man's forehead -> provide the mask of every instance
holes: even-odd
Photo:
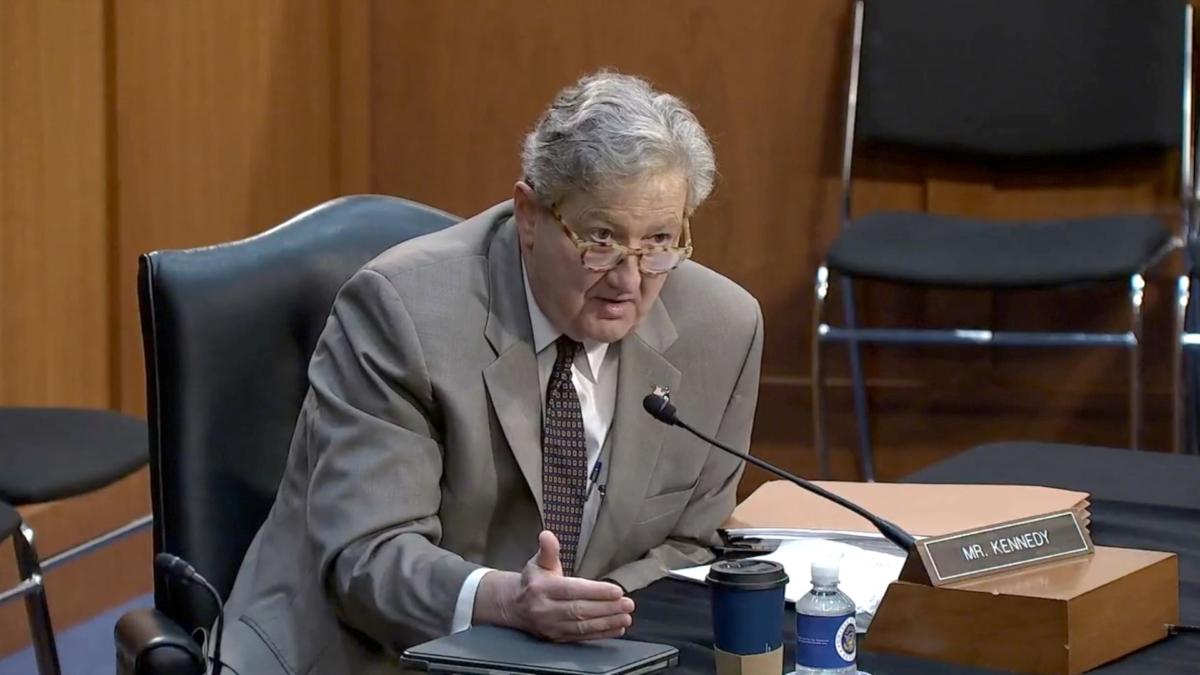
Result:
[[[623,228],[635,226],[677,226],[682,222],[684,214],[684,198],[672,199],[663,195],[656,198],[645,198],[623,199],[619,197],[606,199],[604,195],[589,195],[580,197],[576,205],[576,219],[581,222],[602,223]]]
[[[664,225],[679,224],[682,220],[683,212],[681,207],[675,207],[671,205],[664,205],[660,207],[648,208],[625,208],[597,207],[581,209],[580,214],[583,220],[602,222],[616,226],[624,226],[638,224],[649,224]]]
[[[682,210],[687,196],[687,185],[685,176],[679,170],[653,173],[634,178],[619,180],[578,192],[576,196],[581,205],[604,211],[616,211],[639,210],[643,211],[672,210]]]

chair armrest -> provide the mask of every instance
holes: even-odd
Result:
[[[201,649],[186,631],[172,620],[157,610],[148,608],[131,611],[121,617],[114,630],[114,638],[116,647],[117,675],[203,675],[206,669],[204,656]]]

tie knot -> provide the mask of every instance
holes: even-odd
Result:
[[[564,334],[559,337],[556,341],[557,351],[557,361],[569,364],[573,362],[576,355],[579,349],[583,345]]]

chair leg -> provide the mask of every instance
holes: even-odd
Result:
[[[1184,307],[1176,309],[1182,314],[1182,330],[1180,334],[1181,350],[1181,364],[1177,374],[1181,382],[1178,387],[1180,392],[1182,452],[1186,454],[1197,454],[1200,435],[1197,412],[1197,402],[1200,395],[1200,374],[1194,367],[1198,364],[1194,355],[1195,348],[1182,342],[1199,332],[1197,326],[1200,322],[1196,312],[1192,307],[1192,297],[1198,289],[1191,284],[1191,276],[1187,275],[1182,281],[1184,296],[1181,301]]]
[[[1184,337],[1186,330],[1185,324],[1190,290],[1190,280],[1188,276],[1181,276],[1178,281],[1175,308],[1175,334],[1173,338],[1172,387],[1172,451],[1177,454],[1182,453],[1187,445],[1184,420],[1186,414],[1184,404],[1185,397],[1184,386]]]
[[[824,400],[825,393],[824,375],[822,367],[821,330],[823,309],[828,290],[828,269],[822,265],[817,272],[814,287],[814,300],[811,342],[811,379],[812,421],[813,429],[814,447],[818,455],[820,476],[824,479],[830,478],[829,451],[825,434],[825,418],[826,412]]]
[[[863,480],[873,482],[875,478],[872,443],[870,435],[868,402],[864,375],[861,360],[860,346],[858,340],[852,337],[847,341],[851,371],[854,408],[859,446],[859,460],[860,470]],[[852,280],[843,276],[842,285],[842,298],[846,325],[852,331],[857,328],[856,308]]]
[[[45,592],[45,586],[35,545],[34,531],[27,524],[22,523],[13,540],[19,574],[22,579],[34,582],[34,587],[25,594],[24,599],[39,675],[60,675],[61,671],[55,642],[55,638]]]
[[[1130,449],[1140,449],[1142,445],[1141,431],[1142,423],[1142,384],[1141,361],[1142,327],[1142,305],[1144,290],[1144,279],[1139,273],[1131,276],[1130,285],[1131,328],[1132,342],[1130,352]]]

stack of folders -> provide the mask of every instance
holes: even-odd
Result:
[[[906,553],[881,536],[869,522],[847,510],[787,482],[777,481],[764,484],[737,508],[722,533],[727,541],[750,540],[769,541],[771,551],[761,556],[784,564],[791,579],[784,595],[793,603],[810,589],[809,569],[813,560],[835,558],[840,561],[841,587],[858,605],[858,629],[865,631],[889,584],[899,577]],[[1088,494],[1035,486],[1020,486],[822,482],[818,484],[897,524],[918,537],[936,536],[1067,510],[1074,511],[1085,528],[1090,522]],[[675,577],[702,583],[707,573],[707,565],[673,571]]]

